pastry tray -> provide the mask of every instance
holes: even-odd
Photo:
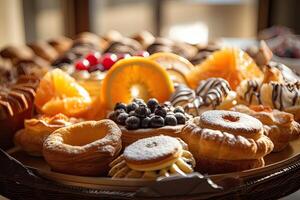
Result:
[[[103,197],[106,195],[106,199],[123,198],[157,198],[162,199],[168,197],[169,200],[172,196],[176,199],[221,198],[234,197],[258,198],[254,195],[262,195],[258,199],[273,198],[278,198],[300,189],[300,140],[296,140],[291,142],[289,146],[279,153],[272,153],[265,157],[265,167],[239,172],[213,175],[202,175],[197,172],[186,177],[174,177],[151,181],[152,180],[128,179],[112,179],[108,177],[86,177],[69,175],[53,172],[42,158],[28,156],[24,152],[17,148],[10,149],[6,152],[11,161],[19,162],[28,171],[25,173],[32,173],[48,184],[46,191],[53,186],[57,186],[65,193],[61,198],[66,197],[66,192],[74,194],[80,190],[80,195],[91,197],[89,193],[91,190],[94,195]],[[17,180],[10,180],[5,181],[11,181],[16,184]],[[82,191],[89,191],[87,196],[87,193],[82,194]],[[0,172],[0,186],[2,181]],[[54,193],[60,195],[59,190]],[[13,196],[8,193],[9,198]]]

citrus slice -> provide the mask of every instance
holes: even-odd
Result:
[[[170,96],[174,90],[173,84],[166,70],[161,66],[153,61],[146,58],[138,57],[131,57],[133,58],[124,59],[117,62],[108,72],[106,76],[102,82],[101,93],[104,103],[108,109],[113,109],[114,105],[118,102],[122,102],[127,103],[131,102],[133,98],[141,98],[147,100],[150,98],[156,98],[158,101],[163,102],[169,99]]]
[[[228,81],[231,87],[235,90],[242,80],[247,79],[253,79],[262,78],[263,74],[254,61],[248,54],[241,50],[236,48],[226,48],[215,52],[211,55],[204,61],[193,69],[188,73],[187,78],[188,83],[192,88],[196,88],[200,80],[203,80],[212,77],[218,77],[223,78]]]
[[[60,69],[56,69],[47,73],[41,80],[36,92],[35,104],[39,111],[47,115],[54,115],[60,113],[64,114],[70,117],[76,117],[80,116],[90,107],[91,103],[91,99],[89,93],[81,86],[71,77]]]
[[[191,63],[186,59],[182,57],[172,53],[166,52],[161,52],[153,54],[148,58],[158,63],[166,69],[170,76],[173,82],[186,84],[187,83],[186,79],[186,75],[194,68],[193,64]]]

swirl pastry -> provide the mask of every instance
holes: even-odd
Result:
[[[87,121],[78,123],[58,129],[48,136],[43,145],[43,155],[46,161],[50,166],[52,170],[59,172],[76,175],[87,176],[95,176],[107,174],[109,163],[117,157],[122,148],[121,135],[121,131],[113,121],[109,120],[101,120],[99,121]]]
[[[263,157],[268,154],[273,150],[273,143],[268,137],[263,134],[263,126],[261,122],[253,117],[245,114],[231,111],[217,110],[203,112],[199,117],[194,118],[192,122],[187,124],[183,129],[179,137],[185,141],[188,145],[192,154],[195,156],[198,170],[201,172],[214,174],[215,173],[222,173],[245,170],[264,166],[264,161]]]
[[[166,177],[174,174],[178,174],[184,176],[189,173],[192,173],[195,163],[193,156],[187,149],[187,145],[182,141],[178,138],[175,138],[163,135],[141,139],[135,142],[129,146],[125,148],[124,153],[116,159],[110,164],[111,168],[109,172],[109,176],[116,178],[137,178],[154,179],[161,176]]]
[[[254,106],[236,105],[238,106],[233,107],[232,110],[250,115],[261,121],[263,123],[265,130],[265,134],[270,138],[274,145],[273,152],[277,152],[283,150],[288,144],[290,140],[297,138],[300,134],[300,124],[295,121],[293,115],[289,113],[284,112],[274,109],[273,110],[269,107],[263,106],[262,105]]]
[[[300,120],[300,82],[290,83],[281,83],[273,82],[261,84],[259,82],[252,80],[249,80],[242,82],[237,91],[238,95],[238,99],[240,103],[248,105],[260,105],[269,106],[273,109],[276,109],[290,113],[294,115],[296,121]]]
[[[69,118],[62,114],[58,114],[52,117],[48,117],[43,115],[36,118],[29,119],[25,120],[24,124],[25,128],[18,131],[15,136],[15,144],[20,147],[29,154],[35,156],[42,156],[42,152],[44,140],[53,132],[58,129],[75,123],[80,121],[79,119],[71,118]]]
[[[191,89],[184,86],[177,87],[175,92],[171,97],[170,101],[174,106],[179,105],[183,106],[186,112],[194,116],[198,116],[202,113],[207,110],[214,109],[228,109],[236,104],[235,97],[236,99],[236,92],[232,91],[227,81],[221,78],[210,78],[206,80],[200,81],[198,86],[195,91]]]

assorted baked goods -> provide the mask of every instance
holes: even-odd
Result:
[[[109,120],[101,120],[99,121],[89,121],[77,123],[76,124],[61,128],[55,131],[47,137],[43,145],[43,155],[45,159],[50,166],[52,170],[63,173],[87,176],[94,176],[105,175],[108,170],[108,165],[113,159],[117,157],[122,148],[121,137],[121,131],[113,121]]]
[[[202,113],[199,117],[195,117],[192,122],[187,124],[182,130],[180,136],[188,145],[191,152],[194,156],[196,161],[196,167],[200,172],[211,173],[222,173],[245,170],[264,166],[264,161],[263,157],[268,154],[273,150],[273,143],[264,133],[263,124],[258,120],[246,114],[237,112],[220,110],[213,110]]]
[[[58,114],[51,117],[49,116],[42,115],[35,118],[25,119],[24,124],[24,129],[19,130],[15,135],[14,138],[15,145],[19,147],[23,150],[30,155],[37,156],[42,156],[43,144],[45,140],[51,133],[60,128],[76,123],[81,121],[80,119],[70,118],[62,114]]]
[[[146,103],[141,99],[134,99],[130,104],[118,103],[115,106],[114,111],[109,114],[109,118],[116,122],[119,126],[122,131],[122,138],[123,146],[126,146],[142,138],[160,135],[161,134],[176,137],[181,130],[184,124],[189,120],[191,116],[184,112],[183,108],[181,106],[173,107],[168,101],[160,105],[157,99],[151,98]]]
[[[155,179],[158,177],[167,177],[171,175],[178,174],[184,176],[187,174],[192,173],[195,166],[195,161],[192,154],[188,150],[186,144],[178,138],[176,138],[160,135],[162,136],[157,136],[141,139],[126,147],[122,155],[110,163],[111,168],[109,172],[109,176],[113,178],[136,178]]]
[[[56,172],[82,176],[109,176],[113,178],[138,178],[153,179],[175,175],[186,175],[195,171],[211,174],[248,170],[264,166],[264,157],[272,152],[284,151],[289,142],[298,138],[300,132],[299,91],[299,76],[284,65],[270,61],[272,54],[266,43],[262,42],[259,48],[250,56],[239,48],[222,48],[217,44],[193,45],[164,38],[155,38],[150,32],[142,32],[131,37],[125,37],[114,30],[103,37],[87,32],[77,35],[73,40],[65,37],[52,39],[46,42],[33,43],[21,48],[7,47],[0,52],[1,59],[0,66],[0,129],[9,134],[0,134],[0,145],[9,146],[6,142],[14,137],[15,144],[30,155],[43,157],[52,170]]]
[[[263,123],[266,135],[270,138],[274,145],[273,152],[278,152],[284,149],[289,143],[292,140],[299,137],[300,133],[300,124],[294,120],[294,116],[292,114],[281,111],[275,109],[271,109],[270,107],[261,105],[253,106],[238,105],[234,107],[233,106],[232,110],[238,112],[244,113],[254,117],[259,120]]]

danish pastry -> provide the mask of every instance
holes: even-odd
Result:
[[[270,107],[260,105],[256,106],[250,106],[250,107],[243,105],[238,105],[234,107],[233,106],[232,110],[250,115],[261,121],[264,125],[266,135],[270,138],[274,145],[273,152],[277,152],[282,150],[288,145],[289,141],[298,137],[300,133],[300,124],[294,120],[294,118],[292,114],[281,111],[275,109],[271,109]]]
[[[161,176],[167,177],[174,174],[178,174],[184,176],[189,173],[192,173],[195,166],[195,162],[193,156],[187,149],[187,145],[182,141],[178,138],[175,138],[163,135],[141,139],[135,142],[129,146],[125,148],[124,153],[116,159],[110,164],[111,168],[109,172],[109,176],[116,178],[137,178],[154,179]]]
[[[263,134],[263,126],[261,122],[253,117],[245,114],[231,111],[217,110],[203,112],[200,116],[195,118],[184,127],[179,137],[187,143],[191,152],[195,156],[198,171],[206,173],[222,173],[245,170],[264,166],[264,161],[263,157],[273,150],[273,144],[269,138]]]
[[[49,136],[45,141],[43,147],[43,155],[46,161],[50,166],[52,170],[59,172],[70,174],[86,176],[95,176],[107,174],[109,163],[117,157],[122,148],[121,139],[121,132],[117,125],[112,120],[101,120],[99,121],[90,121],[82,122],[58,129]]]
[[[24,121],[24,126],[25,128],[18,131],[15,135],[14,139],[16,146],[20,146],[19,147],[30,155],[37,156],[42,156],[42,152],[44,140],[53,132],[58,129],[72,124],[80,121],[79,119],[71,118],[69,118],[62,114],[58,114],[52,117],[48,117],[43,115],[36,118],[28,119]]]

